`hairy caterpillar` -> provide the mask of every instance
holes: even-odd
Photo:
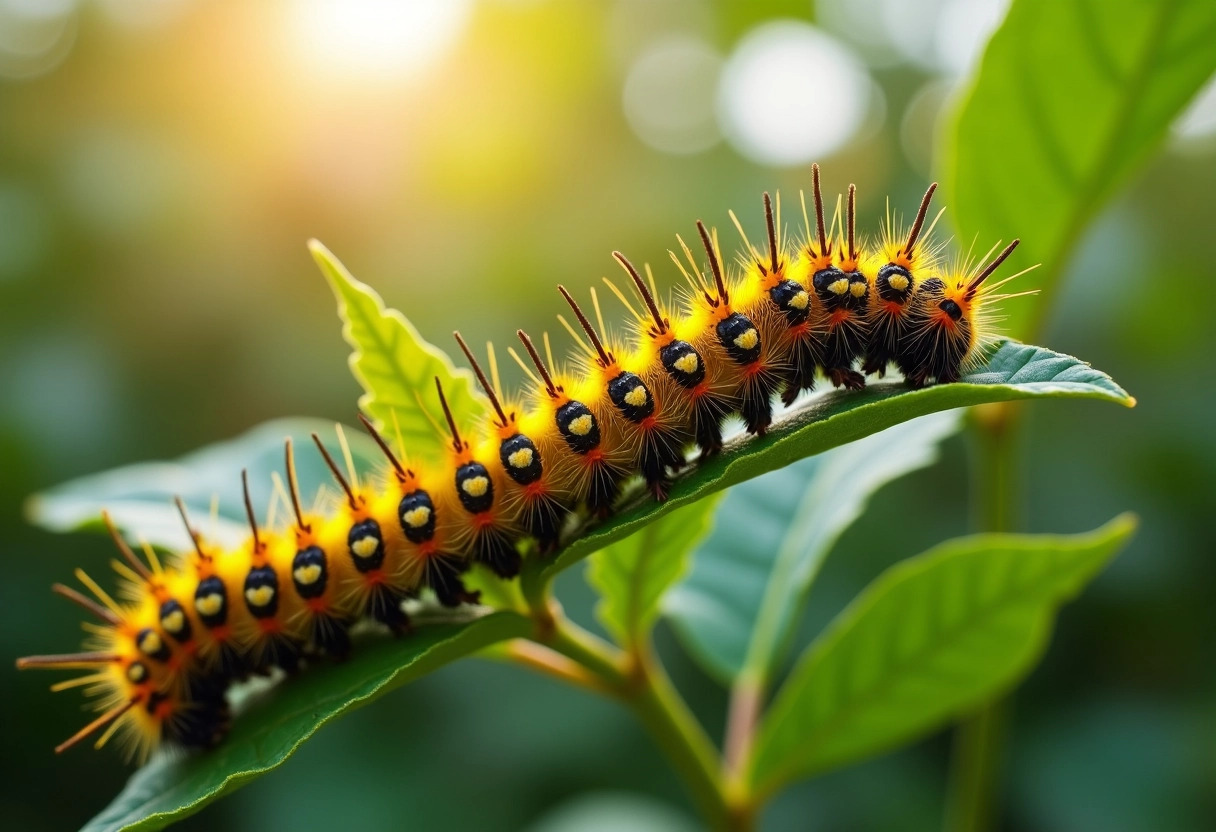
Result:
[[[402,635],[411,628],[402,602],[428,593],[446,607],[478,601],[461,576],[476,561],[506,579],[518,574],[523,557],[543,557],[558,546],[565,521],[573,514],[607,515],[630,477],[641,477],[657,500],[665,499],[672,477],[694,462],[691,447],[708,456],[722,450],[722,420],[737,414],[751,433],[762,434],[772,422],[774,398],[790,403],[822,375],[836,386],[856,390],[894,363],[912,387],[957,381],[969,364],[980,360],[999,286],[986,281],[1017,245],[945,267],[926,214],[936,186],[929,187],[906,237],[889,216],[878,243],[857,238],[855,187],[827,223],[817,165],[812,180],[813,228],[803,200],[804,239],[793,246],[782,228],[779,201],[763,195],[767,248],[755,249],[732,214],[744,245],[735,263],[724,259],[715,233],[697,221],[702,259],[682,240],[672,258],[689,287],[678,303],[663,302],[649,267],[640,272],[623,253],[612,253],[628,277],[624,290],[605,277],[605,284],[631,314],[628,337],[616,338],[606,329],[598,296],[591,290],[592,317],[565,287],[558,287],[577,323],[558,317],[577,345],[573,373],[558,368],[545,335],[543,356],[526,332],[517,331],[527,359],[509,351],[533,383],[521,401],[504,396],[491,348],[487,374],[460,333],[455,335],[491,405],[479,424],[459,424],[440,384],[419,406],[438,404],[447,424],[434,424],[447,449],[439,465],[413,463],[398,437],[391,443],[367,417],[359,416],[386,459],[381,473],[360,478],[339,428],[345,466],[313,435],[338,489],[321,511],[305,511],[301,503],[291,442],[286,444],[279,500],[292,508],[287,524],[260,525],[242,473],[250,535],[236,547],[221,547],[199,534],[177,502],[194,547],[163,562],[149,546],[141,560],[105,517],[122,559],[114,563],[123,580],[121,604],[79,569],[77,575],[93,597],[58,584],[53,589],[95,616],[87,652],[22,658],[17,666],[87,670],[52,689],[85,687],[101,714],[55,750],[61,751],[99,731],[98,748],[119,731],[140,759],[162,742],[204,747],[221,740],[229,719],[225,693],[231,681],[276,667],[293,672],[305,656],[347,656],[351,624],[369,618]]]

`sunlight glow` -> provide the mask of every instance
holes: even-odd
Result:
[[[295,0],[292,10],[296,46],[303,61],[324,75],[345,78],[355,82],[404,80],[417,75],[436,62],[455,44],[468,22],[472,9],[472,0]]]

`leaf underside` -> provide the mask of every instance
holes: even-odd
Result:
[[[938,445],[962,425],[958,410],[923,416],[731,488],[720,510],[720,519],[707,541],[696,552],[691,573],[663,600],[664,613],[681,639],[705,669],[729,687],[742,674],[760,688],[773,676],[784,655],[810,586],[839,536],[860,516],[873,493],[887,483],[936,460]]]

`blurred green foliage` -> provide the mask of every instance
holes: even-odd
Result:
[[[759,191],[803,187],[806,169],[759,167],[725,144],[686,157],[659,153],[637,140],[621,112],[621,87],[631,61],[649,38],[688,32],[726,53],[752,26],[776,14],[826,20],[828,3],[687,3],[651,21],[644,3],[481,2],[455,47],[423,78],[391,83],[319,83],[286,58],[288,2],[192,4],[159,28],[122,27],[92,2],[74,12],[73,46],[61,64],[38,77],[0,79],[0,545],[9,573],[0,585],[0,638],[10,658],[75,642],[77,616],[38,591],[80,564],[99,574],[111,555],[105,541],[35,532],[21,517],[24,497],[60,481],[141,458],[169,458],[287,412],[350,420],[356,395],[329,296],[302,243],[319,236],[438,344],[458,325],[472,340],[552,327],[554,281],[589,281],[608,271],[611,248],[660,264],[672,236],[699,215],[723,225],[726,207],[754,207]],[[1004,828],[1206,830],[1216,821],[1211,735],[1216,534],[1207,516],[1216,481],[1216,440],[1208,428],[1216,394],[1205,384],[1216,339],[1207,307],[1145,289],[1201,285],[1211,268],[1205,239],[1216,204],[1216,143],[1177,136],[1103,211],[1068,262],[1040,343],[1093,360],[1139,397],[1136,411],[1063,403],[1028,413],[1026,510],[1030,530],[1080,531],[1130,507],[1144,518],[1138,539],[1074,608],[1015,705]],[[674,827],[685,810],[680,786],[635,722],[612,704],[497,664],[467,661],[398,691],[317,734],[283,769],[190,819],[182,828],[479,827],[587,828],[588,808]],[[6,727],[0,812],[13,829],[61,829],[79,825],[118,792],[128,773],[106,752],[52,757],[50,746],[79,726],[79,712],[45,692],[45,678],[7,673],[0,680]],[[796,641],[802,645],[882,568],[968,528],[962,441],[947,442],[941,464],[886,487],[825,565]],[[877,226],[879,194],[911,206],[931,174],[926,156],[948,75],[894,48],[863,50],[886,116],[823,162],[830,190],[855,180]],[[769,829],[938,828],[946,743],[933,740],[784,793],[765,817]],[[660,629],[660,650],[700,716],[721,714],[725,692],[685,659]],[[558,593],[573,616],[593,626],[591,593],[575,570],[559,578]],[[911,4],[949,42],[937,2]],[[1017,155],[1019,140],[997,132],[986,140]]]

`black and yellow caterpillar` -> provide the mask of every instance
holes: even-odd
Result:
[[[181,510],[194,547],[163,562],[150,548],[141,561],[111,524],[124,585],[120,604],[80,570],[76,573],[94,597],[58,584],[55,589],[96,616],[88,652],[23,658],[17,666],[83,669],[86,674],[55,685],[53,690],[85,686],[101,715],[57,748],[60,752],[99,730],[98,747],[119,731],[140,759],[163,741],[201,747],[220,741],[229,723],[224,691],[232,680],[273,667],[293,669],[304,655],[344,656],[350,649],[348,628],[369,617],[400,633],[411,626],[402,602],[428,590],[447,607],[475,601],[461,577],[477,561],[506,579],[519,573],[522,556],[543,557],[557,546],[570,513],[607,515],[626,480],[640,475],[656,499],[664,500],[672,476],[687,465],[692,446],[709,455],[722,449],[722,420],[736,414],[754,435],[770,427],[776,397],[788,404],[823,376],[838,387],[857,389],[895,364],[912,387],[957,381],[989,336],[985,313],[999,297],[987,279],[1018,243],[979,263],[944,266],[927,217],[935,185],[929,188],[906,235],[889,217],[878,240],[868,244],[855,233],[856,195],[853,186],[827,226],[817,166],[813,169],[813,223],[803,201],[805,237],[796,247],[783,234],[779,203],[763,195],[767,244],[755,248],[739,228],[744,245],[736,262],[724,261],[715,235],[698,221],[700,260],[682,240],[673,259],[688,285],[679,305],[664,304],[648,267],[645,276],[619,251],[613,254],[628,277],[627,292],[604,280],[630,312],[632,336],[619,343],[606,332],[596,291],[591,293],[595,324],[565,287],[559,287],[576,320],[560,319],[578,346],[572,373],[556,367],[546,336],[543,351],[521,330],[522,354],[510,351],[533,382],[525,402],[504,397],[492,357],[488,379],[463,338],[456,336],[491,404],[480,425],[457,425],[437,378],[434,395],[446,417],[447,457],[441,465],[416,465],[364,418],[388,463],[376,478],[359,477],[347,453],[345,472],[316,439],[341,491],[322,512],[302,509],[290,441],[286,444],[283,502],[292,506],[287,525],[260,529],[245,486],[250,538],[236,547],[221,547],[199,535]]]

